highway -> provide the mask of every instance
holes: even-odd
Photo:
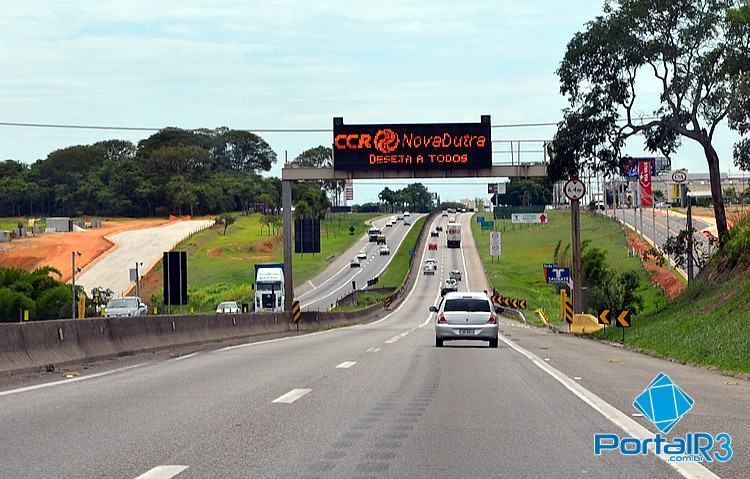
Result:
[[[594,433],[636,431],[648,423],[631,417],[632,398],[662,369],[687,388],[696,400],[696,412],[683,422],[704,431],[723,427],[736,436],[736,458],[721,470],[725,477],[743,477],[749,464],[746,449],[750,439],[746,420],[748,382],[731,387],[721,386],[725,376],[640,355],[584,339],[555,334],[508,320],[502,321],[500,349],[488,349],[486,343],[450,342],[443,348],[434,347],[433,317],[427,309],[439,299],[439,283],[452,268],[465,272],[460,290],[487,288],[468,225],[472,216],[462,214],[463,249],[445,249],[442,235],[438,251],[418,251],[420,265],[424,254],[437,258],[440,268],[434,277],[421,275],[400,307],[378,322],[293,337],[197,351],[174,359],[133,358],[127,366],[58,385],[40,384],[0,392],[0,426],[4,439],[0,454],[0,478],[33,478],[314,478],[589,477],[626,478],[715,477],[702,467],[671,466],[654,456],[593,455]]]
[[[338,256],[326,270],[311,281],[295,290],[295,295],[303,310],[314,311],[326,311],[332,308],[338,299],[352,292],[352,280],[358,290],[367,288],[367,281],[382,274],[393,257],[410,229],[423,214],[412,214],[410,220],[411,225],[405,225],[403,221],[399,221],[391,227],[384,227],[390,216],[373,221],[373,226],[380,228],[386,236],[386,241],[392,255],[379,255],[380,246],[373,242],[368,242],[367,237],[361,238],[346,252]],[[351,268],[349,262],[361,249],[367,253],[367,259],[361,261],[360,267]]]
[[[669,233],[667,230],[667,223],[666,210],[657,209],[653,215],[650,208],[643,209],[643,235],[661,248],[669,237],[677,236],[679,232],[686,229],[686,217],[675,214],[670,214],[669,219]],[[609,209],[604,212],[611,217],[614,211],[615,218],[634,228],[640,233],[641,229],[640,217],[638,209],[619,209],[615,210]],[[698,232],[710,227],[710,224],[698,218],[693,217],[693,226]],[[696,234],[696,239],[702,241],[702,235]],[[697,275],[700,270],[695,264],[695,274]]]

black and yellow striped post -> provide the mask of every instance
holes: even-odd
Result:
[[[569,331],[573,322],[573,318],[574,314],[573,305],[571,301],[566,300],[564,303],[564,317],[565,321],[569,324]]]
[[[292,322],[296,324],[297,326],[297,330],[299,330],[299,322],[301,319],[301,309],[300,304],[298,300],[294,299],[292,303],[292,311],[291,309],[292,317]]]

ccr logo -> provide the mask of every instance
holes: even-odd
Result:
[[[378,130],[375,136],[374,141],[374,145],[376,149],[385,154],[392,153],[397,149],[399,145],[399,141],[398,137],[394,131],[389,129]]]

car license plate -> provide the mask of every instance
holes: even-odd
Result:
[[[472,335],[474,334],[474,330],[472,329],[459,329],[458,331],[460,335]]]

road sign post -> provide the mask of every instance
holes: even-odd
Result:
[[[502,253],[501,238],[501,233],[497,231],[490,232],[489,243],[490,255],[493,262],[495,257],[499,257]]]
[[[572,283],[573,281],[572,295],[573,309],[580,312],[584,311],[585,307],[582,296],[581,257],[580,232],[580,200],[585,195],[586,189],[584,183],[576,177],[568,181],[564,187],[564,193],[570,199],[571,203],[572,243]]]

